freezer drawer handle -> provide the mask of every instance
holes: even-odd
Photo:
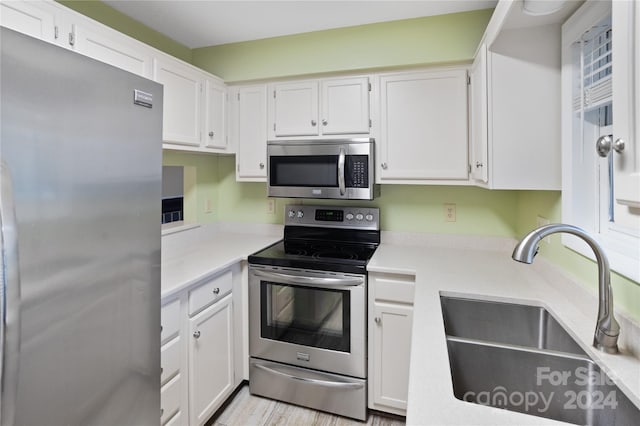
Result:
[[[365,386],[363,383],[356,383],[336,382],[332,381],[315,379],[296,376],[279,371],[275,369],[259,364],[253,364],[257,368],[263,370],[269,373],[278,375],[283,376],[287,378],[311,384],[319,385],[327,387],[339,388],[344,389],[359,389]]]

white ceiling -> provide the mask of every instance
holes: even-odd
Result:
[[[249,1],[245,0],[226,1],[216,0],[103,0],[106,4],[190,48],[194,48],[308,32],[343,27],[483,9],[495,7],[497,0],[349,0],[345,1],[323,0],[272,1],[268,0]]]

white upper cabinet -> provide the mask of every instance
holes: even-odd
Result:
[[[153,52],[151,48],[146,48],[143,44],[112,30],[96,25],[82,23],[75,25],[75,48],[77,52],[92,58],[109,64],[138,75],[148,78],[152,78],[152,64]]]
[[[50,8],[48,4],[40,2],[8,1],[2,1],[0,4],[0,25],[30,36],[53,43],[56,41],[56,22],[55,9]]]
[[[236,151],[236,181],[266,182],[267,175],[266,156],[267,126],[267,87],[264,83],[259,85],[237,86],[232,88],[230,92],[230,106],[231,112],[230,127],[230,135]]]
[[[269,102],[269,138],[277,138],[360,135],[369,133],[369,77],[355,77],[275,83],[269,86],[270,97]]]
[[[205,103],[204,111],[205,115],[204,126],[204,145],[208,148],[212,148],[224,150],[227,148],[227,140],[228,140],[226,128],[227,118],[227,89],[224,83],[215,80],[211,78],[207,78],[204,83],[205,91],[204,103]]]
[[[358,134],[368,134],[370,126],[369,101],[369,80],[366,76],[358,78],[341,78],[321,81],[321,99],[320,130],[323,135]]]
[[[376,141],[377,145],[377,165],[376,170],[378,183],[409,183],[424,184],[433,183],[468,184],[467,86],[467,70],[447,68],[412,72],[385,74],[380,75],[380,134]]]
[[[162,57],[154,59],[154,66],[153,79],[164,85],[163,132],[163,142],[171,144],[189,145],[196,147],[201,146],[202,120],[201,108],[202,104],[202,73],[187,65],[171,59]]]
[[[635,208],[635,215],[639,216],[640,202],[640,6],[637,2],[629,1],[612,1],[612,25],[614,29],[612,37],[613,51],[612,63],[614,76],[612,85],[614,110],[613,131],[615,179],[615,187],[614,192],[617,203],[630,210]]]
[[[488,183],[488,139],[487,126],[488,122],[487,101],[487,53],[486,46],[482,44],[469,72],[470,83],[469,98],[470,147],[471,165],[471,177],[474,181]]]

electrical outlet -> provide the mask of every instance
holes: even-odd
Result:
[[[267,202],[267,206],[266,210],[267,214],[275,214],[275,200],[273,199],[268,199]]]
[[[456,204],[452,203],[445,203],[444,205],[444,209],[445,221],[450,222],[456,222]]]

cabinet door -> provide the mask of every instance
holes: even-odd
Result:
[[[267,123],[267,88],[264,84],[239,87],[235,98],[236,106],[234,113],[234,130],[236,137],[236,181],[266,181],[267,176],[266,157]]]
[[[487,183],[488,179],[488,175],[487,171],[488,165],[488,135],[487,125],[488,121],[487,104],[487,67],[486,58],[487,56],[486,47],[483,43],[470,69],[470,88],[469,92],[470,132],[471,172],[471,177],[476,181]]]
[[[374,318],[375,324],[372,338],[374,339],[373,346],[373,375],[372,382],[374,403],[406,411],[409,379],[409,367],[411,344],[411,337],[413,310],[412,306],[388,303],[374,302]]]
[[[623,208],[640,209],[640,67],[640,6],[635,2],[612,1],[612,24],[613,30],[612,41],[614,54],[612,58],[613,64],[613,101],[614,107],[613,132],[613,139],[615,143],[624,142],[624,148],[614,145],[615,171],[615,185],[614,192],[617,203],[621,204]],[[625,210],[622,215],[628,214]]]
[[[275,137],[289,136],[310,136],[319,135],[318,114],[318,83],[314,81],[292,83],[274,84],[272,89],[273,103],[272,113],[273,129],[273,133]]]
[[[369,134],[369,82],[367,77],[357,78],[324,80],[321,84],[321,100],[322,104],[320,117],[321,131],[325,135],[348,134]]]
[[[234,378],[233,349],[232,294],[229,294],[222,300],[201,312],[190,320],[189,375],[189,417],[191,423],[201,425],[207,420],[224,401],[233,389]]]
[[[200,146],[201,140],[201,98],[202,74],[182,63],[165,58],[155,58],[154,63],[154,69],[153,76],[154,80],[164,85],[163,124],[163,142],[195,146]]]
[[[204,135],[205,147],[227,150],[227,134],[226,130],[227,108],[227,88],[223,83],[215,81],[211,79],[207,79],[205,83],[205,120]]]
[[[50,9],[47,5],[40,2],[12,1],[2,1],[0,4],[0,25],[30,36],[49,42],[55,42],[56,37],[55,16],[54,11]]]
[[[395,180],[441,180],[446,179],[459,180],[468,179],[467,109],[467,86],[465,70],[443,70],[415,73],[385,75],[381,77],[381,100],[380,177],[382,181]]]
[[[76,31],[76,51],[82,54],[146,78],[151,78],[152,74],[152,54],[150,49],[146,48],[141,44],[123,35],[111,30],[102,29],[97,26],[93,27],[87,23],[75,25]]]

